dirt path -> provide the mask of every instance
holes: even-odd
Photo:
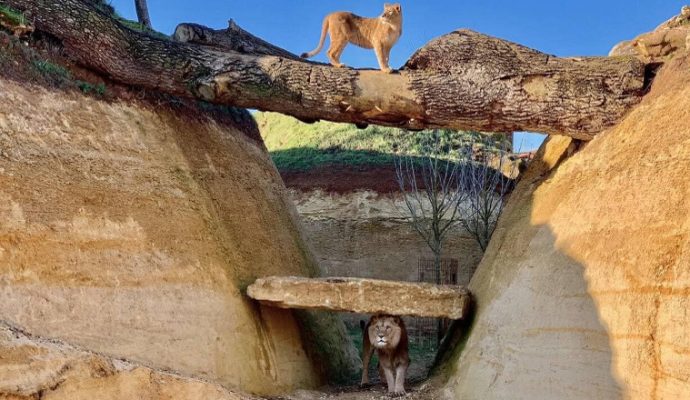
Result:
[[[341,387],[329,389],[322,391],[298,391],[289,396],[276,398],[272,400],[387,400],[392,398],[380,384],[369,388],[363,389],[357,386],[351,387]],[[430,383],[426,382],[419,385],[408,388],[408,393],[404,396],[396,398],[398,399],[413,400],[434,400],[440,398],[437,392]]]

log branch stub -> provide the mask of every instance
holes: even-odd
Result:
[[[191,23],[182,23],[177,26],[173,35],[173,39],[179,42],[186,43],[191,43],[214,47],[219,49],[233,51],[243,54],[254,55],[272,55],[294,60],[301,60],[297,55],[263,40],[253,35],[240,27],[233,19],[228,20],[228,28],[219,30],[215,30],[202,25]]]

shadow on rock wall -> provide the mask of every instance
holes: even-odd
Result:
[[[495,236],[470,285],[479,305],[476,321],[448,386],[449,393],[468,399],[538,398],[579,399],[685,399],[690,391],[690,269],[690,183],[687,179],[690,163],[690,58],[680,57],[668,62],[658,73],[649,95],[618,124],[582,147],[566,138],[552,137],[543,146],[538,157],[516,189],[505,210]]]
[[[471,331],[466,342],[460,341],[455,351],[463,355],[444,372],[450,375],[447,396],[470,399],[493,399],[516,398],[547,399],[620,398],[623,392],[621,384],[612,371],[612,352],[608,330],[600,315],[598,306],[590,294],[584,267],[562,250],[549,226],[532,224],[533,190],[572,147],[570,139],[559,138],[546,144],[545,159],[530,168],[513,195],[487,252],[470,286],[478,305]]]

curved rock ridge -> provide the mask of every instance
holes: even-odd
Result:
[[[618,126],[604,132],[585,145],[563,138],[552,137],[546,142],[516,188],[499,221],[496,233],[469,287],[476,299],[477,309],[470,335],[457,360],[447,388],[447,398],[478,399],[615,399],[638,400],[685,399],[690,393],[690,203],[690,58],[684,57],[667,62],[656,78],[650,93]]]
[[[671,58],[679,54],[687,53],[690,48],[690,6],[684,6],[679,15],[673,17],[659,26],[653,31],[639,35],[635,39],[618,43],[609,53],[610,56],[625,56],[632,55],[647,63],[658,62],[662,62]]]
[[[370,314],[388,314],[393,315],[460,319],[466,316],[471,303],[470,293],[464,287],[452,285],[435,285],[427,283],[418,283],[356,278],[340,278],[336,277],[313,279],[298,277],[283,277],[273,276],[259,279],[247,289],[247,295],[271,307],[341,311]]]
[[[253,400],[252,396],[231,392],[217,384],[147,367],[125,360],[115,359],[71,346],[61,342],[33,337],[18,329],[0,321],[0,398],[18,400],[22,399],[67,400],[95,399],[104,400],[135,399],[164,400]]]

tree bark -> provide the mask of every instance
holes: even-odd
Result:
[[[148,11],[147,0],[135,0],[135,4],[136,12],[138,18],[138,22],[148,28],[152,30],[152,25],[150,19],[149,13]]]
[[[178,25],[173,36],[174,40],[184,43],[192,43],[215,47],[225,51],[232,51],[249,55],[271,55],[294,60],[300,60],[299,56],[277,46],[271,44],[253,35],[240,27],[232,19],[228,21],[228,29],[216,30],[198,24],[184,23]]]
[[[399,73],[386,74],[379,71],[339,68],[298,60],[283,54],[276,56],[265,45],[254,47],[263,49],[264,53],[252,50],[245,54],[246,46],[211,46],[162,40],[128,29],[81,0],[5,0],[8,5],[30,13],[37,28],[60,38],[70,55],[79,62],[124,83],[233,106],[280,112],[308,121],[325,120],[363,124],[373,123],[410,129],[441,128],[486,131],[529,131],[567,135],[587,141],[605,128],[618,122],[630,107],[639,102],[645,90],[645,64],[631,57],[603,58],[558,58],[512,43],[467,30],[456,31],[434,40],[416,52]],[[233,33],[227,32],[230,43]]]

